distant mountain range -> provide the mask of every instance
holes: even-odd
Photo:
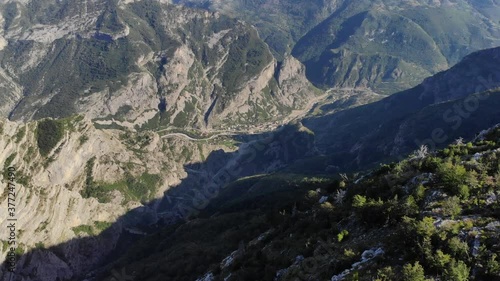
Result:
[[[0,4],[4,22],[0,66],[0,77],[5,93],[0,113],[12,120],[29,120],[47,117],[67,117],[77,112],[106,123],[114,119],[119,126],[156,128],[171,125],[181,128],[231,127],[278,120],[294,109],[301,109],[309,99],[320,93],[305,79],[303,66],[290,56],[279,66],[268,47],[259,37],[255,29],[249,25],[222,15],[149,0],[134,2],[107,0],[81,2],[44,0],[40,1],[11,1]],[[162,98],[166,100],[164,112],[157,112]]]
[[[432,76],[416,87],[393,95],[380,101],[329,115],[304,119],[303,124],[315,133],[316,146],[325,154],[331,155],[334,162],[339,161],[337,166],[345,168],[349,166],[357,168],[372,163],[376,163],[383,159],[396,159],[409,153],[424,144],[434,148],[442,147],[460,137],[472,138],[477,131],[494,125],[500,122],[500,113],[497,109],[500,101],[498,94],[500,90],[500,47],[472,53],[450,69]]]
[[[255,25],[262,37],[277,54],[291,53],[306,65],[308,78],[317,86],[325,88],[332,87],[368,87],[381,94],[390,94],[418,85],[422,79],[452,66],[468,54],[478,50],[500,46],[500,5],[498,1],[464,0],[453,1],[443,0],[435,1],[349,0],[327,1],[251,1],[181,0],[177,2],[217,11],[241,18]]]
[[[0,130],[0,164],[16,170],[18,226],[17,270],[11,280],[4,265],[0,270],[0,281],[115,280],[171,280],[325,280],[360,279],[395,280],[413,270],[452,281],[451,270],[471,271],[480,281],[497,276],[495,230],[488,234],[484,253],[462,250],[483,241],[475,235],[499,218],[496,202],[485,206],[499,182],[497,168],[498,133],[494,126],[500,122],[500,3],[495,0],[392,1],[200,0],[86,0],[0,0]],[[425,235],[417,228],[430,226],[424,216],[434,216],[433,226],[459,218],[457,229]],[[323,239],[330,249],[317,270],[303,271],[303,263],[321,255],[318,239]],[[392,238],[407,234],[417,239],[432,239],[432,248],[401,241],[391,247]],[[4,262],[8,250],[8,228],[0,228],[0,261]],[[486,140],[473,140],[482,130],[493,127]],[[0,206],[8,204],[7,190],[0,190]],[[444,236],[457,239],[455,245],[441,246]],[[0,222],[7,221],[7,212],[0,212]],[[473,216],[473,228],[465,221]],[[446,261],[437,263],[434,254]]]

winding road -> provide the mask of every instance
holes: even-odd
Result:
[[[263,124],[254,129],[256,133],[268,131],[290,122],[298,119],[308,114],[309,111],[317,105],[317,103],[325,99],[329,95],[330,95],[332,90],[328,90],[322,95],[312,98],[304,108],[299,110],[295,110],[285,118],[281,124],[275,125],[275,128],[268,128],[269,123]],[[220,136],[232,136],[240,134],[244,134],[249,132],[249,129],[244,131],[239,131],[221,132],[211,136],[207,138],[194,138],[186,134],[182,133],[169,133],[162,136],[160,138],[177,137],[181,137],[191,141],[205,141],[214,139]],[[163,129],[157,131],[158,133],[169,129]]]
[[[221,133],[213,135],[207,138],[194,138],[187,135],[183,133],[171,133],[161,136],[161,138],[176,137],[180,137],[185,138],[192,141],[205,141],[214,139],[220,136],[230,136],[239,134],[237,133],[231,133],[227,132],[225,133]]]

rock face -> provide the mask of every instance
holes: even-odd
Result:
[[[0,112],[14,120],[28,120],[46,117],[64,117],[78,112],[94,119],[126,121],[139,127],[153,118],[161,119],[160,125],[206,128],[254,124],[258,122],[278,120],[291,110],[301,108],[307,99],[319,93],[306,81],[303,71],[282,77],[275,77],[277,64],[266,44],[261,40],[252,26],[216,13],[189,9],[155,1],[113,1],[102,0],[78,2],[70,1],[19,1],[0,4],[3,24],[0,72],[0,85],[8,94],[2,97]],[[277,86],[276,79],[292,81],[301,80],[293,88]],[[164,114],[156,112],[161,98],[167,100]]]
[[[500,26],[497,19],[500,12],[500,6],[497,1],[438,1],[416,0],[403,1],[383,0],[337,0],[333,1],[315,0],[300,2],[288,0],[226,0],[173,0],[175,2],[236,16],[256,26],[261,36],[270,47],[276,56],[283,60],[283,55],[290,52],[307,66],[307,78],[319,87],[368,88],[379,94],[392,94],[416,86],[425,78],[452,66],[470,53],[478,50],[495,47],[500,44]]]
[[[16,175],[18,179],[16,204],[19,247],[26,252],[32,251],[30,255],[24,256],[18,263],[18,276],[35,276],[39,279],[22,279],[26,280],[55,280],[59,278],[65,280],[87,271],[105,258],[106,254],[113,250],[124,228],[130,222],[117,220],[130,209],[143,208],[143,204],[127,188],[114,189],[113,185],[120,184],[128,174],[139,179],[143,174],[157,175],[159,180],[155,181],[147,198],[155,199],[187,175],[181,166],[186,162],[202,160],[200,156],[219,147],[207,145],[200,147],[194,144],[180,140],[163,140],[156,133],[148,138],[141,134],[148,142],[139,144],[119,131],[95,129],[94,125],[86,118],[64,119],[66,123],[64,136],[48,156],[41,156],[38,152],[35,130],[36,123],[23,124],[6,121],[1,122],[2,132],[0,136],[1,160],[16,168]],[[89,185],[89,177],[102,188],[108,185],[111,198],[105,202],[93,197],[83,198],[82,191]],[[98,223],[110,225],[117,221],[98,238],[71,240],[79,237],[100,234],[103,230]],[[7,194],[3,191],[1,201],[2,206],[7,204]],[[0,237],[9,237],[3,228],[0,232]],[[3,211],[0,220],[6,222],[7,214]],[[83,226],[90,226],[91,231],[79,231]],[[7,253],[5,247],[2,251],[2,263]],[[43,245],[41,249],[34,250],[36,244]],[[63,246],[59,246],[55,249],[50,247],[66,242]],[[183,149],[192,153],[182,155]]]
[[[312,137],[299,129],[284,128],[277,136],[242,136],[248,143],[240,149],[225,134],[193,137],[169,131],[190,128],[201,134],[211,129],[252,129],[267,121],[281,121],[293,110],[300,109],[321,92],[306,81],[304,65],[291,57],[279,64],[252,26],[216,13],[190,9],[172,5],[165,1],[116,1],[112,0],[62,1],[49,0],[37,1],[19,1],[0,2],[0,87],[2,91],[0,113],[9,119],[0,121],[0,163],[16,168],[17,183],[18,249],[24,252],[17,264],[15,280],[66,280],[83,278],[104,262],[110,253],[120,252],[130,235],[142,235],[157,223],[168,223],[179,219],[179,203],[170,204],[167,193],[189,198],[194,190],[204,188],[207,182],[218,188],[229,182],[212,180],[230,170],[233,178],[275,171],[311,151]],[[40,120],[47,117],[57,118],[48,122],[62,131],[61,136],[46,153],[42,152]],[[0,204],[7,204],[9,194],[1,192]],[[0,247],[3,263],[8,249]],[[0,232],[1,239],[9,236],[4,227]],[[10,278],[3,267],[1,281]],[[1,212],[0,221],[6,221],[8,215]],[[254,153],[260,156],[254,161],[247,161],[248,155],[254,160]]]
[[[18,234],[17,241],[19,249],[25,253],[17,263],[16,280],[68,280],[86,275],[103,263],[111,252],[120,250],[129,235],[141,235],[156,224],[175,222],[184,214],[177,198],[190,198],[209,187],[218,189],[238,178],[273,171],[303,157],[312,150],[312,139],[309,134],[293,127],[285,127],[279,134],[252,138],[241,148],[228,144],[224,136],[205,141],[194,141],[174,135],[163,135],[150,131],[135,132],[124,130],[100,129],[89,119],[81,115],[55,121],[63,130],[62,137],[45,156],[39,151],[41,122],[18,123],[9,121],[0,121],[0,161],[6,167],[16,167],[16,213]],[[0,205],[7,206],[8,193],[4,188],[0,196]],[[1,242],[5,243],[9,233],[7,228],[2,228],[0,232]],[[2,263],[7,255],[7,248],[1,247]],[[7,212],[1,212],[0,221],[7,221]],[[4,274],[1,280],[8,280],[10,275]],[[189,208],[203,208],[195,204]]]

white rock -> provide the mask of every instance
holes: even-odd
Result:
[[[215,280],[213,273],[210,272],[206,274],[202,277],[197,279],[196,281],[211,281]]]

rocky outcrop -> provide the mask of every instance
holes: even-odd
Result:
[[[123,239],[129,235],[143,235],[155,225],[178,221],[184,214],[180,205],[193,202],[192,210],[204,207],[195,200],[212,200],[208,195],[196,196],[210,188],[218,189],[241,177],[275,171],[312,151],[312,136],[293,127],[285,128],[275,134],[258,136],[240,147],[228,145],[224,135],[205,141],[181,137],[177,134],[161,134],[150,131],[133,132],[129,130],[98,129],[93,121],[83,116],[75,116],[56,121],[63,129],[63,136],[47,155],[40,155],[38,142],[39,122],[24,123],[0,120],[0,162],[6,167],[14,167],[16,171],[16,189],[17,247],[24,253],[17,263],[16,277],[25,280],[67,280],[89,274],[105,261],[108,254],[123,246]],[[0,206],[8,206],[8,193],[4,188],[0,196]],[[6,242],[10,230],[3,227],[0,231],[0,242]],[[3,246],[0,250],[1,262],[5,262],[8,249]],[[0,221],[7,222],[8,212],[0,212]],[[179,201],[178,197],[190,199]],[[7,273],[1,278],[10,278]]]
[[[118,219],[129,210],[143,208],[146,201],[141,203],[138,198],[131,198],[128,189],[113,189],[113,185],[124,181],[127,173],[138,179],[145,173],[159,176],[159,181],[148,198],[154,199],[162,196],[165,191],[179,183],[187,174],[183,167],[186,162],[202,161],[202,154],[208,155],[221,146],[209,144],[202,146],[180,139],[161,139],[158,134],[151,134],[149,139],[144,135],[140,135],[148,142],[139,144],[134,142],[137,135],[116,130],[97,130],[90,120],[79,118],[65,119],[65,135],[48,156],[41,156],[38,152],[35,130],[37,124],[32,122],[26,124],[4,121],[0,122],[2,130],[0,137],[0,162],[16,168],[17,186],[16,212],[18,235],[17,240],[19,248],[30,253],[19,260],[17,275],[22,276],[34,275],[43,280],[67,279],[88,271],[105,258],[106,254],[113,250],[125,226],[131,223]],[[101,202],[98,198],[81,196],[88,183],[90,175],[100,187],[109,186],[111,198],[108,202]],[[96,226],[96,222],[113,226],[98,238],[86,239],[80,238],[99,234],[104,230]],[[7,206],[7,192],[3,190],[0,202],[2,206]],[[0,240],[4,241],[8,235],[6,227],[0,230]],[[77,230],[83,226],[90,226],[92,233]],[[0,221],[7,221],[7,212],[1,212]],[[3,262],[8,250],[3,247],[1,257]],[[93,163],[93,169],[89,176],[89,163]],[[60,244],[64,245],[53,249],[52,247]]]
[[[160,115],[157,111],[160,98],[165,98],[166,108],[161,117],[163,126],[170,125],[181,128],[194,127],[205,129],[233,126],[252,126],[258,123],[282,119],[290,110],[301,109],[307,99],[317,93],[305,78],[303,66],[289,56],[281,67],[282,77],[275,77],[277,64],[268,47],[260,38],[254,28],[242,22],[211,12],[190,9],[161,2],[123,1],[116,3],[104,0],[79,2],[64,1],[58,5],[46,0],[39,3],[40,9],[53,17],[47,18],[30,9],[33,5],[30,0],[0,4],[0,11],[8,10],[10,17],[4,27],[3,34],[8,43],[3,46],[4,59],[2,66],[6,71],[0,71],[0,80],[8,94],[1,98],[5,101],[0,111],[13,120],[28,120],[46,117],[64,117],[76,113],[84,114],[89,118],[121,125],[133,129]],[[60,8],[59,14],[48,9],[52,6]],[[141,23],[134,26],[131,22]]]

